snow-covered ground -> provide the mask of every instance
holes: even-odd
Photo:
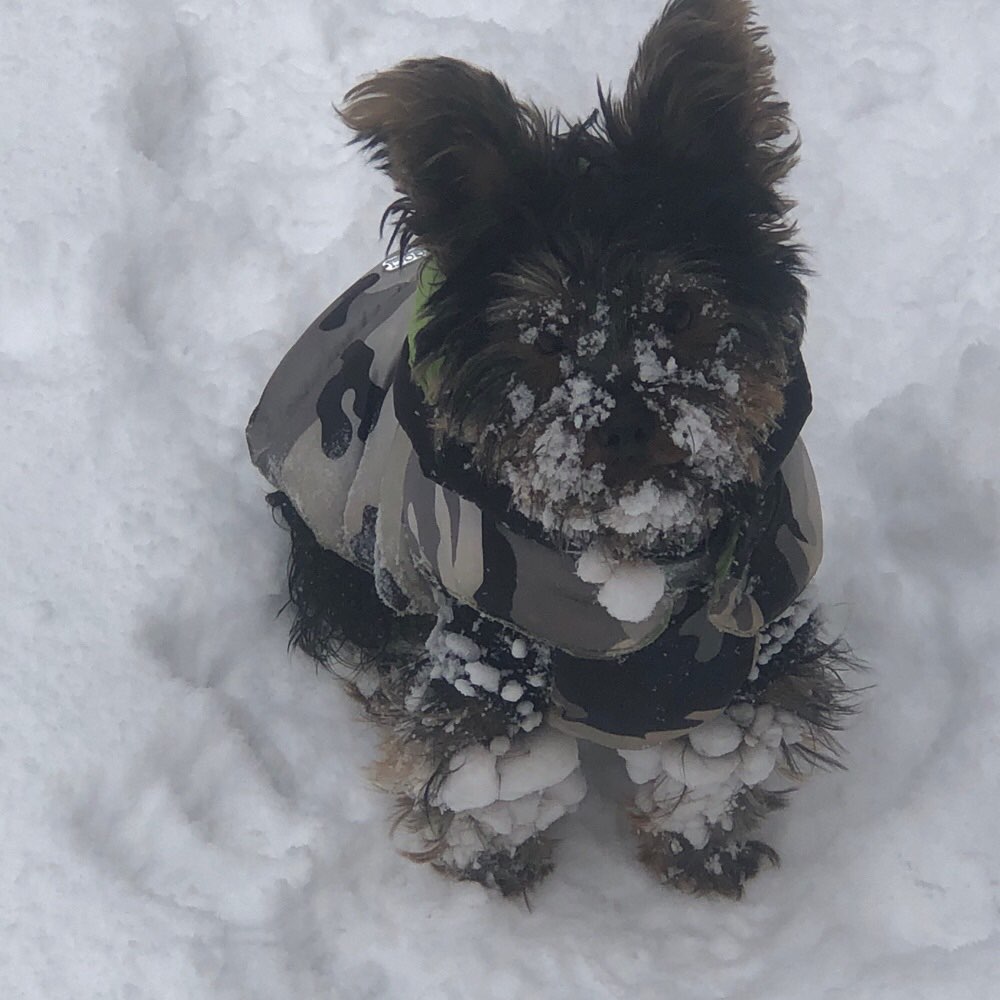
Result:
[[[490,65],[521,92],[581,115],[593,106],[595,74],[619,85],[660,0],[616,4],[582,0],[370,0],[87,0],[5,0],[2,10],[0,358],[2,414],[0,722],[0,996],[33,1000],[257,998],[568,998],[981,1000],[994,995],[1000,972],[1000,781],[1000,441],[1000,172],[1000,7],[990,0],[759,0],[805,146],[793,180],[804,237],[816,250],[807,356],[818,405],[805,431],[824,495],[828,550],[818,589],[875,673],[865,712],[848,735],[850,772],[819,777],[767,829],[785,864],[757,879],[741,904],[690,899],[659,888],[637,864],[622,816],[622,762],[594,747],[585,753],[592,791],[579,813],[560,822],[559,866],[527,910],[398,858],[386,840],[389,805],[362,777],[375,739],[333,681],[286,651],[281,606],[286,537],[271,525],[242,437],[247,416],[288,342],[381,251],[375,228],[390,191],[345,143],[329,105],[362,75],[407,55],[443,52]]]

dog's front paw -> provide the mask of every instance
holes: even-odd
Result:
[[[664,883],[682,891],[698,895],[715,895],[736,899],[742,896],[745,885],[765,867],[776,867],[779,862],[778,855],[772,848],[760,841],[710,843],[702,848],[696,848],[683,836],[667,832],[659,834],[639,833],[639,858]]]
[[[512,740],[504,736],[493,739],[488,746],[470,745],[441,760],[439,745],[433,739],[423,744],[412,738],[387,741],[388,751],[376,772],[383,787],[397,794],[399,810],[393,832],[398,847],[410,859],[427,863],[455,879],[476,881],[505,895],[522,894],[539,883],[552,867],[552,844],[542,835],[552,824],[576,808],[586,792],[575,739],[544,726]]]
[[[452,877],[460,880],[477,882],[491,889],[497,889],[504,897],[520,895],[524,896],[535,887],[553,870],[552,841],[542,834],[538,834],[510,849],[491,849],[482,852],[462,866],[443,860],[434,862],[435,867]]]

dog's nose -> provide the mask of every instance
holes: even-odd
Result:
[[[624,402],[619,401],[606,421],[594,431],[595,443],[607,457],[623,463],[644,460],[648,455],[648,450],[656,430],[655,418],[651,411],[638,402]]]
[[[605,466],[605,483],[613,487],[643,480],[656,470],[679,464],[687,457],[687,452],[673,443],[665,431],[659,427],[655,416],[640,400],[632,401],[619,400],[608,419],[599,427],[590,432],[583,463],[589,467],[600,463]]]

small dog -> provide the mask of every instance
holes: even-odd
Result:
[[[785,105],[774,93],[771,56],[747,0],[672,0],[645,37],[621,98],[600,94],[598,111],[574,124],[515,98],[503,82],[482,69],[448,58],[409,60],[352,88],[339,114],[402,195],[386,212],[398,249],[321,314],[276,370],[247,429],[252,458],[277,490],[268,497],[291,531],[292,642],[351,681],[384,738],[374,780],[399,799],[397,830],[410,856],[508,893],[524,893],[552,868],[552,846],[544,831],[585,795],[576,741],[584,738],[617,749],[636,788],[630,814],[642,860],[663,881],[686,890],[740,896],[746,881],[777,854],[750,833],[809,767],[837,763],[837,729],[853,705],[844,678],[850,652],[821,638],[819,617],[800,598],[821,557],[821,527],[815,482],[799,433],[812,405],[800,349],[804,325],[803,255],[778,186],[796,159]]]

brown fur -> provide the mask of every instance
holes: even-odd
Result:
[[[810,405],[800,354],[805,308],[803,256],[780,184],[797,157],[786,104],[775,93],[772,56],[747,0],[671,0],[643,40],[620,98],[598,88],[598,109],[576,123],[514,96],[504,82],[483,69],[446,57],[408,60],[351,88],[338,114],[400,194],[385,214],[402,251],[413,242],[428,251],[436,274],[410,354],[412,384],[420,390],[440,479],[460,473],[462,495],[501,497],[499,517],[558,548],[579,552],[596,541],[617,557],[691,558],[711,567],[757,509],[784,451],[771,444],[776,436],[796,437]],[[365,617],[357,589],[300,526],[290,523],[308,557],[290,581],[301,619],[300,644],[326,663],[346,641],[370,644],[376,688],[363,702],[383,738],[371,779],[397,799],[396,827],[416,838],[407,856],[513,895],[524,891],[551,870],[551,842],[540,834],[515,847],[477,822],[474,809],[450,814],[437,797],[457,752],[519,733],[514,706],[480,692],[466,695],[430,676],[421,644],[386,615]],[[782,795],[744,788],[732,803],[730,828],[716,827],[702,850],[662,828],[670,805],[632,813],[641,859],[659,878],[684,890],[739,896],[747,879],[778,856],[750,835],[766,813],[785,802]],[[807,728],[806,742],[784,749],[787,772],[795,779],[811,764],[833,764],[839,749],[834,732],[849,703],[836,648],[819,644],[814,630],[779,655],[737,698],[755,704],[770,703],[799,717]],[[642,531],[597,518],[649,483],[669,501],[680,497],[697,512],[670,537],[670,523]],[[573,450],[578,491],[553,502],[551,465]],[[458,832],[483,849],[459,867],[448,834]],[[570,446],[554,458],[544,454],[552,429],[565,430]],[[705,422],[723,457],[716,462],[694,437]],[[350,629],[325,614],[325,597],[349,613]],[[550,689],[542,688],[531,705],[545,712]],[[391,647],[371,631],[400,633]],[[301,576],[321,581],[320,595],[312,594]],[[587,401],[569,400],[571,383]],[[592,527],[573,528],[590,514]]]

